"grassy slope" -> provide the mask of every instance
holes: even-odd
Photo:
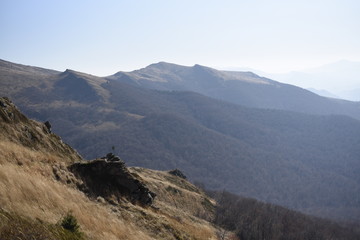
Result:
[[[207,222],[189,213],[183,206],[192,206],[194,212],[205,212],[201,203],[204,198],[200,193],[194,194],[187,194],[186,189],[182,189],[178,187],[183,194],[180,196],[175,196],[171,197],[171,192],[157,192],[158,198],[155,206],[159,206],[159,210],[150,209],[145,209],[124,201],[118,208],[107,204],[101,204],[90,200],[82,193],[75,189],[71,188],[43,175],[47,171],[39,172],[34,172],[33,168],[26,168],[12,164],[2,164],[0,167],[0,189],[1,193],[0,202],[2,208],[20,215],[50,223],[55,224],[63,217],[66,212],[71,211],[78,220],[82,230],[91,239],[158,239],[159,237],[165,239],[176,239],[181,236],[192,239],[208,239],[215,235],[215,229]],[[165,200],[174,198],[179,203],[175,209]],[[151,171],[147,170],[147,178],[151,178]],[[166,185],[166,180],[161,184]],[[39,159],[31,159],[35,162]],[[157,172],[152,175],[157,176]]]
[[[35,220],[21,216],[12,212],[7,212],[0,208],[0,239],[7,240],[11,240],[15,239],[20,240],[24,239],[49,240],[83,240],[83,234],[79,233],[80,232],[76,233],[66,230],[59,225],[61,224],[48,224],[38,219]]]
[[[8,123],[0,120],[0,195],[1,217],[0,236],[21,236],[20,229],[27,229],[32,225],[35,236],[41,228],[47,236],[57,239],[56,234],[62,234],[56,223],[70,210],[78,220],[82,230],[89,239],[191,239],[210,239],[215,236],[216,229],[209,223],[191,214],[195,212],[205,212],[201,204],[204,194],[188,183],[161,172],[146,170],[146,176],[150,185],[157,186],[158,182],[152,183],[151,179],[155,179],[159,176],[163,177],[161,184],[170,185],[181,181],[183,185],[177,188],[184,193],[180,196],[176,196],[177,200],[188,206],[193,205],[193,212],[187,212],[180,203],[177,209],[172,209],[167,200],[173,192],[163,191],[157,193],[159,198],[156,202],[160,209],[144,208],[132,204],[125,200],[116,206],[91,200],[81,192],[71,185],[67,185],[55,180],[53,173],[53,165],[66,165],[80,159],[71,148],[63,144],[57,136],[46,133],[40,128],[41,124],[27,119],[19,114],[16,109],[8,105],[7,112],[13,112],[19,121],[14,120]],[[194,189],[195,192],[189,193],[181,187]],[[140,176],[145,170],[136,169],[136,171]],[[24,133],[32,132],[31,136]],[[11,235],[10,230],[16,232]],[[171,183],[165,180],[172,179]],[[156,187],[155,192],[161,189]]]

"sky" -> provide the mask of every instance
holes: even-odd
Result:
[[[59,70],[71,69],[100,76],[106,76],[121,71],[129,71],[145,67],[149,64],[164,61],[189,66],[199,64],[220,69],[229,68],[251,68],[273,73],[309,68],[340,60],[360,61],[360,0],[224,0],[220,1],[204,0],[98,0],[0,0],[0,59],[23,64]]]

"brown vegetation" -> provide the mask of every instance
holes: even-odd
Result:
[[[54,173],[54,166],[60,166],[60,171],[67,171],[66,166],[81,159],[74,150],[62,142],[60,138],[42,128],[42,124],[29,120],[18,112],[8,101],[6,110],[14,113],[15,118],[21,116],[18,121],[6,122],[0,118],[0,207],[1,214],[0,235],[2,239],[24,239],[25,234],[34,239],[67,239],[59,237],[63,230],[56,224],[70,211],[80,225],[80,231],[84,232],[87,239],[132,239],[136,240],[149,239],[214,239],[216,235],[216,229],[209,223],[191,214],[197,212],[201,212],[201,200],[206,196],[190,184],[167,173],[161,173],[156,171],[136,169],[138,176],[143,175],[149,185],[157,187],[159,183],[154,180],[161,175],[164,186],[173,185],[178,182],[177,190],[183,192],[181,200],[175,200],[179,203],[175,209],[167,199],[173,199],[172,192],[158,188],[154,188],[158,193],[159,198],[156,202],[155,208],[151,207],[145,208],[133,204],[125,198],[116,205],[91,199],[72,185],[56,180]],[[26,132],[31,132],[31,136],[23,133],[26,125]],[[165,177],[171,179],[172,183],[168,182]],[[191,209],[190,213],[184,207]]]
[[[6,99],[0,99],[6,103],[6,107],[1,106],[0,137],[0,239],[25,239],[25,235],[34,239],[71,239],[59,223],[70,211],[78,224],[86,239],[186,239],[263,239],[266,235],[266,239],[356,239],[360,236],[354,230],[329,221],[307,216],[284,208],[262,203],[252,199],[241,198],[225,192],[213,194],[215,201],[209,197],[201,190],[181,177],[165,172],[135,167],[129,169],[132,175],[145,184],[153,192],[157,194],[156,200],[152,206],[145,207],[134,204],[124,197],[115,202],[107,201],[100,197],[91,198],[76,188],[71,179],[76,177],[66,168],[71,164],[82,159],[72,148],[62,142],[60,138],[45,129],[43,124],[29,120],[23,115]],[[236,236],[229,234],[225,229],[235,232]],[[214,226],[211,221],[224,228]]]
[[[254,199],[240,197],[225,191],[221,192],[212,192],[210,193],[218,202],[215,215],[214,222],[224,228],[235,232],[239,239],[244,240],[264,239],[273,240],[284,240],[288,239],[297,240],[326,240],[330,239],[337,240],[345,240],[360,239],[359,231],[351,225],[346,225],[342,226],[337,223],[327,220],[310,216],[278,206],[261,202]]]

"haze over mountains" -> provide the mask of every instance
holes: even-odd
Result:
[[[315,89],[315,93],[323,96],[340,98],[355,101],[360,101],[360,62],[343,60],[328,64],[315,68],[293,71],[286,73],[268,73],[255,70],[253,71],[262,76],[266,76],[276,80],[309,89]]]
[[[248,72],[225,72],[197,65],[188,67],[165,63],[159,63],[130,73],[120,72],[106,78],[102,78],[69,70],[59,72],[0,61],[0,94],[9,96],[30,116],[43,121],[50,120],[55,131],[87,158],[99,157],[114,146],[119,155],[131,165],[161,169],[180,168],[193,180],[200,181],[210,188],[225,189],[237,193],[286,206],[316,215],[360,221],[360,179],[358,173],[360,169],[360,104],[354,102],[324,98],[303,89],[264,78]]]
[[[198,65],[191,67],[186,67],[162,62],[157,64],[153,64],[145,68],[131,72],[119,72],[107,79],[117,80],[122,82],[152,89],[165,90],[190,91],[197,92],[210,97],[219,99],[249,107],[286,110],[315,114],[339,114],[348,115],[360,120],[360,104],[348,101],[321,97],[309,91],[292,85],[284,84],[262,77],[260,77],[250,72],[221,71]]]

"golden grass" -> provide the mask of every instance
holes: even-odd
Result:
[[[203,205],[204,195],[188,182],[163,172],[137,168],[132,170],[141,177],[151,190],[157,194],[155,205],[160,209],[144,208],[132,204],[124,200],[118,207],[99,203],[90,199],[78,190],[55,180],[53,173],[53,166],[60,164],[66,166],[77,158],[60,140],[57,136],[44,134],[38,124],[30,125],[31,130],[36,132],[37,136],[42,138],[43,143],[34,147],[24,145],[22,129],[24,125],[20,124],[5,127],[6,131],[0,132],[0,204],[1,208],[19,215],[55,224],[69,211],[76,217],[83,231],[89,239],[134,239],[138,240],[157,239],[215,239],[216,229],[208,222],[197,217],[200,213],[207,212]]]
[[[205,220],[198,217],[203,217],[209,220],[213,217],[211,211],[205,203],[206,195],[189,182],[166,172],[151,170],[137,167],[135,168],[130,168],[131,172],[141,177],[141,178],[151,190],[157,194],[155,205],[159,208],[159,214],[166,217],[168,224],[174,229],[185,234],[183,239],[215,239],[216,231],[215,227]]]
[[[156,204],[160,209],[144,208],[137,206],[125,201],[118,207],[98,203],[87,198],[82,192],[54,180],[52,173],[52,165],[67,161],[58,156],[48,153],[44,153],[7,141],[0,141],[0,206],[8,211],[34,219],[39,219],[53,224],[57,222],[70,210],[77,219],[83,232],[91,239],[136,239],[140,240],[153,239],[215,239],[216,229],[207,222],[194,216],[197,208],[201,208],[202,193],[187,190],[194,186],[186,182],[180,182],[186,188],[182,188],[166,179],[173,176],[163,172],[143,169],[138,173],[150,187],[157,193]],[[165,189],[168,185],[180,190],[182,194],[177,196]]]
[[[142,240],[153,239],[215,239],[216,229],[208,222],[196,216],[209,212],[204,204],[206,196],[188,182],[164,172],[135,168],[131,171],[140,176],[153,192],[157,194],[155,201],[157,209],[151,207],[145,208],[131,203],[124,199],[116,206],[105,203],[96,202],[77,189],[74,184],[67,185],[63,182],[55,180],[53,169],[60,165],[65,174],[72,174],[65,167],[75,161],[82,161],[81,157],[71,148],[62,142],[59,137],[44,130],[43,124],[27,119],[14,107],[10,109],[18,118],[9,123],[0,122],[0,206],[3,210],[37,221],[53,224],[57,223],[69,210],[77,218],[82,230],[89,239],[105,239],[109,240],[116,239]]]
[[[141,178],[152,191],[158,194],[157,199],[157,204],[168,209],[171,212],[175,213],[179,212],[185,213],[192,216],[198,216],[200,215],[205,218],[210,219],[212,218],[211,209],[215,204],[211,199],[207,198],[207,196],[191,183],[185,180],[178,177],[172,175],[166,172],[147,169],[141,168],[129,168],[133,173],[138,174]],[[203,215],[207,213],[207,216]]]
[[[113,214],[110,209],[106,207],[91,201],[83,194],[75,189],[71,189],[64,185],[50,180],[45,177],[35,173],[29,173],[17,166],[8,164],[4,165],[0,165],[0,205],[7,210],[36,219],[52,223],[57,223],[69,210],[77,218],[82,230],[93,239],[148,239],[145,234]]]
[[[40,219],[45,222],[55,223],[61,219],[68,211],[72,211],[74,215],[78,220],[84,232],[93,239],[151,239],[144,233],[135,228],[135,225],[130,224],[121,219],[108,207],[97,203],[90,200],[81,192],[54,180],[52,173],[52,164],[67,161],[58,156],[33,150],[8,141],[0,141],[0,206],[5,209],[14,213],[34,219]]]
[[[49,153],[44,153],[28,148],[24,147],[12,142],[6,141],[0,141],[0,152],[1,150],[0,159],[0,164],[7,164],[9,163],[18,165],[23,166],[23,170],[27,170],[27,171],[40,173],[45,176],[52,176],[51,171],[51,165],[57,162],[64,161],[59,157]]]
[[[78,153],[62,141],[61,138],[54,134],[49,134],[46,130],[45,124],[28,119],[22,114],[19,111],[15,106],[10,104],[5,110],[1,108],[0,109],[1,114],[4,119],[11,122],[4,122],[2,118],[0,118],[0,141],[3,143],[3,148],[14,148],[14,146],[4,146],[6,144],[14,143],[20,147],[24,147],[46,154],[55,155],[61,157],[69,163],[81,160],[81,158]],[[10,112],[13,116],[11,119],[7,117]],[[15,155],[21,154],[21,148],[20,151],[15,152]]]

